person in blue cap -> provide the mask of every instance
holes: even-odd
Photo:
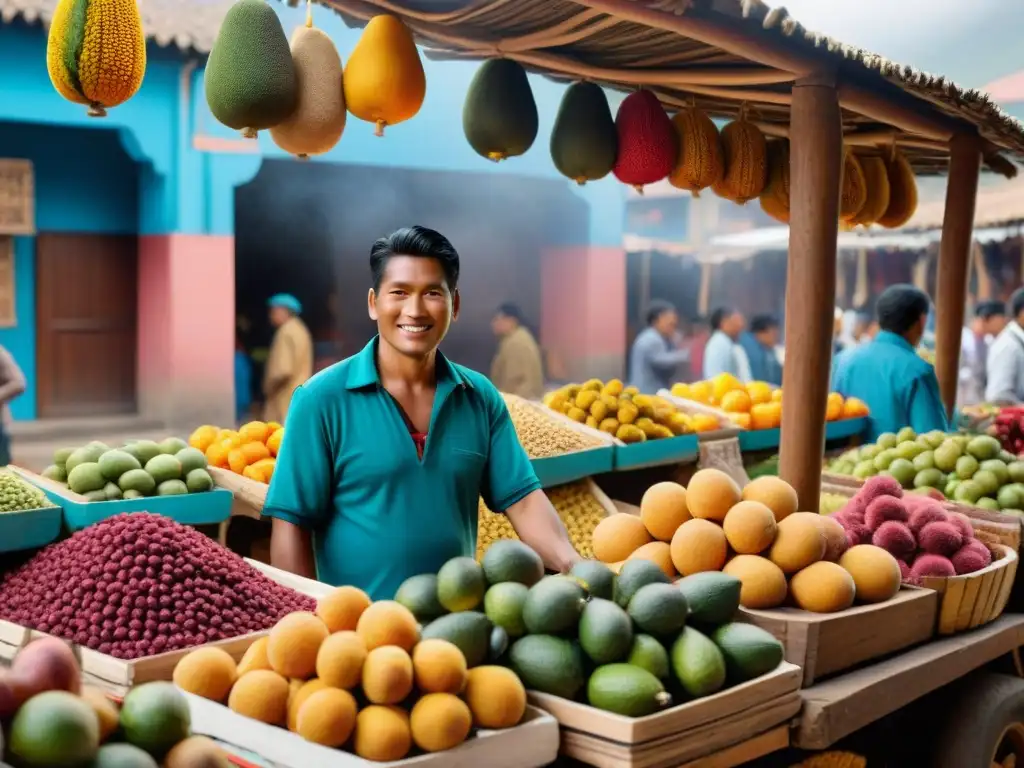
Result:
[[[294,391],[312,375],[314,354],[311,334],[300,318],[302,306],[298,299],[291,294],[281,293],[271,297],[268,302],[270,322],[275,329],[265,368],[263,381],[264,407],[264,421],[284,424]]]
[[[263,512],[272,522],[271,565],[334,585],[352,585],[365,591],[373,600],[392,599],[405,578],[435,572],[452,557],[474,558],[477,543],[478,505],[481,497],[491,511],[506,514],[521,540],[535,550],[549,570],[566,572],[580,559],[560,519],[542,488],[518,437],[503,398],[486,376],[449,361],[438,348],[460,310],[458,252],[442,234],[416,225],[375,241],[369,257],[373,283],[368,292],[368,312],[379,332],[359,353],[319,372],[296,390]]]

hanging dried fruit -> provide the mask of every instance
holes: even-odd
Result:
[[[695,196],[721,179],[724,172],[724,154],[718,128],[707,114],[694,106],[679,111],[671,120],[677,136],[678,154],[675,167],[669,176],[669,181],[674,187],[692,192]]]
[[[781,223],[788,224],[790,217],[790,148],[789,141],[785,139],[775,139],[767,142],[767,153],[768,179],[765,188],[759,196],[760,205],[764,212]]]
[[[719,196],[737,203],[742,204],[759,196],[767,183],[767,142],[761,131],[741,113],[738,119],[727,124],[721,131],[721,140],[724,153],[724,172],[721,178],[711,186],[713,191]]]
[[[595,83],[583,81],[570,85],[563,95],[555,121],[550,140],[550,152],[554,165],[561,174],[581,185],[605,177],[615,165],[618,143],[615,125],[604,91]]]
[[[214,117],[228,127],[241,131],[246,138],[256,138],[258,131],[270,128],[288,119],[294,111],[298,100],[298,88],[295,67],[284,30],[274,9],[264,0],[239,0],[227,11],[206,65],[204,81],[207,103]]]
[[[520,64],[510,59],[499,58],[485,61],[477,70],[468,88],[463,107],[463,128],[466,139],[477,154],[495,162],[521,155],[529,150],[537,136],[539,123],[538,111],[526,72]]]
[[[48,34],[47,67],[52,84],[61,96],[71,102],[89,106],[89,116],[106,116],[106,110],[124,103],[138,91],[146,71],[146,47],[141,18],[135,0],[58,0]]]
[[[893,149],[891,156],[885,159],[887,173],[890,189],[890,197],[888,206],[883,216],[879,218],[878,223],[887,228],[895,229],[903,226],[909,221],[916,211],[918,203],[918,193],[915,176],[912,168],[902,153],[897,150]]]
[[[650,91],[638,90],[625,98],[618,108],[615,121],[618,143],[616,162],[612,170],[619,181],[632,186],[641,194],[645,185],[656,183],[666,178],[675,165],[677,154],[676,136],[671,122],[657,97]]]
[[[873,156],[860,156],[859,161],[865,178],[866,194],[866,200],[859,212],[850,220],[850,224],[868,227],[876,223],[885,213],[889,205],[890,195],[890,186],[884,161],[881,157]]]
[[[350,56],[344,71],[344,94],[348,111],[357,118],[375,124],[375,135],[383,137],[385,126],[392,126],[410,119],[418,113],[424,101],[426,88],[425,74],[412,34],[403,22],[396,16],[384,14],[373,17],[368,23]]]
[[[271,136],[276,145],[287,152],[302,157],[324,154],[337,145],[345,128],[347,113],[344,98],[343,71],[341,59],[333,42],[324,32],[313,27],[311,15],[307,15],[307,23],[294,32],[290,46],[298,83],[298,99],[296,109],[288,119],[270,129]]]
[[[845,223],[851,223],[863,207],[867,199],[867,187],[863,171],[857,156],[847,148],[844,152],[844,160],[842,174],[839,219]]]

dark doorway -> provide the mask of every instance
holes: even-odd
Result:
[[[137,238],[133,236],[74,234],[41,234],[36,238],[37,382],[38,414],[40,418],[53,418],[135,413],[136,407],[137,280]]]

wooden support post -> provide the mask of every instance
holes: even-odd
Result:
[[[825,431],[826,404],[829,387],[834,318],[838,224],[843,147],[840,109],[834,74],[805,77],[794,85],[790,127],[791,147],[791,208],[785,320],[785,341],[784,394],[780,452],[780,476],[795,488],[801,510],[818,512]]]
[[[971,244],[981,161],[981,143],[976,134],[958,133],[950,141],[950,161],[937,274],[936,303],[935,369],[947,415],[951,417],[955,408],[959,374],[961,343],[970,267]]]

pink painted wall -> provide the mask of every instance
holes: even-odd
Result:
[[[626,258],[624,249],[616,247],[572,246],[546,250],[542,255],[541,332],[543,346],[558,354],[573,379],[596,377],[606,378],[623,375],[626,346]]]
[[[203,423],[227,424],[234,421],[234,368],[233,357],[235,342],[234,281],[234,238],[230,236],[172,234],[139,237],[139,296],[138,369],[140,413],[164,420],[168,426],[180,430],[190,429]]]

